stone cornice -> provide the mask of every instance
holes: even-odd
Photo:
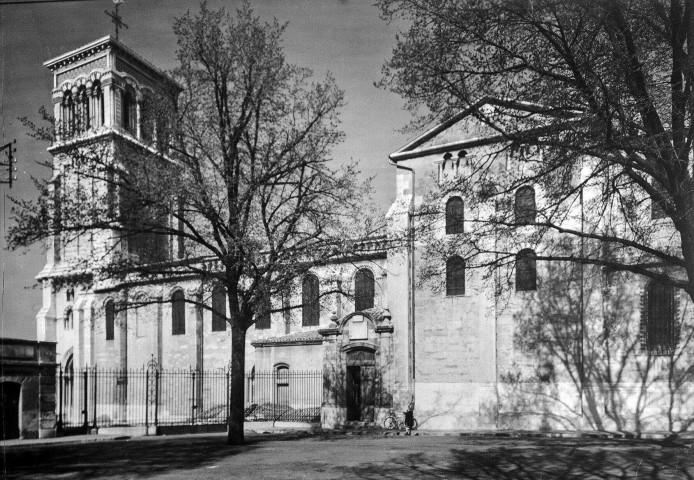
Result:
[[[45,67],[54,72],[64,67],[105,50],[110,49],[123,57],[133,61],[149,70],[148,75],[153,76],[154,79],[164,82],[179,92],[183,90],[182,86],[172,79],[164,72],[126,46],[109,35],[96,40],[88,44],[44,62]],[[111,65],[110,69],[114,69],[115,65]]]
[[[59,69],[93,55],[107,49],[111,40],[113,40],[111,36],[103,37],[95,41],[71,51],[49,60],[43,63],[45,67],[54,72]]]

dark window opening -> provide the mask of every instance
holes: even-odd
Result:
[[[677,344],[679,333],[676,327],[675,314],[675,304],[674,287],[658,282],[654,281],[648,286],[647,293],[647,304],[645,334],[645,346],[648,353],[652,355],[669,355],[673,354]]]
[[[213,332],[226,330],[226,315],[227,311],[226,308],[226,296],[225,289],[221,286],[217,286],[213,289],[212,296],[212,330]]]
[[[129,88],[122,92],[122,112],[121,123],[123,128],[132,134],[136,134],[137,124],[136,126],[137,121],[136,117],[137,113],[136,101],[135,94]]]
[[[256,315],[256,324],[255,322],[256,329],[267,329],[271,328],[271,303],[270,296],[266,295],[263,300]]]
[[[453,256],[447,260],[446,267],[446,296],[465,295],[465,262],[460,256]]]
[[[515,196],[514,212],[516,223],[523,224],[531,224],[536,222],[536,209],[535,192],[532,186],[524,186],[517,189]]]
[[[114,340],[115,320],[115,305],[113,301],[109,300],[105,305],[105,326],[106,340]]]
[[[318,326],[319,324],[320,311],[319,294],[319,279],[314,275],[309,274],[304,277],[302,284],[302,326]]]
[[[524,249],[519,252],[516,257],[516,291],[531,291],[537,289],[536,256],[535,252],[531,249]]]
[[[373,272],[365,268],[357,270],[355,277],[355,311],[363,311],[374,307],[375,288],[375,284]]]
[[[447,201],[446,206],[445,219],[446,217],[446,234],[457,234],[464,233],[464,201],[459,197],[452,197]]]
[[[171,298],[172,308],[172,335],[181,335],[185,334],[185,300],[184,293],[179,290],[174,292]]]

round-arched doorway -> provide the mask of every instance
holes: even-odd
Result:
[[[345,392],[347,421],[374,422],[375,400],[375,383],[376,378],[375,357],[375,350],[368,348],[360,347],[351,349],[346,352],[346,363]]]

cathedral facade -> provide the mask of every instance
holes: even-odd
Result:
[[[575,282],[558,290],[562,273],[536,260],[530,220],[507,276],[483,274],[455,254],[441,260],[439,284],[419,281],[420,271],[431,258],[429,241],[463,235],[482,207],[470,208],[466,199],[452,193],[441,200],[445,218],[433,235],[418,237],[416,232],[406,243],[395,247],[388,239],[416,228],[415,213],[440,182],[451,176],[470,175],[469,158],[480,157],[501,140],[477,124],[469,111],[428,131],[390,156],[397,195],[387,215],[389,235],[358,241],[353,254],[322,266],[300,279],[294,303],[304,307],[274,314],[257,322],[247,333],[246,369],[260,371],[323,371],[321,422],[328,429],[352,421],[380,424],[390,411],[403,411],[413,401],[420,428],[443,430],[532,429],[632,431],[687,431],[694,416],[692,373],[692,304],[685,294],[630,274],[611,275],[593,267],[582,270],[579,288]],[[159,368],[202,370],[227,368],[232,342],[227,324],[212,313],[186,301],[200,294],[196,278],[174,279],[125,286],[109,279],[95,280],[77,266],[84,256],[109,255],[115,234],[106,230],[88,239],[55,238],[48,251],[46,265],[37,278],[43,287],[43,307],[37,316],[37,340],[57,343],[57,361],[65,372],[86,367],[141,368],[154,359]],[[164,73],[110,36],[45,62],[54,75],[53,98],[58,140],[49,150],[54,157],[54,176],[70,182],[70,160],[64,152],[76,142],[99,142],[112,151],[140,145],[152,133],[145,123],[147,96],[169,97],[173,103],[182,89]],[[543,198],[540,187],[524,187],[511,195],[527,216]],[[225,309],[223,292],[212,292],[208,300]],[[163,241],[155,248],[172,252],[174,246]],[[512,158],[504,158],[504,168],[514,168]],[[350,291],[350,295],[320,291]]]

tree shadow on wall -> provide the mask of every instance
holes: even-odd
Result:
[[[613,272],[571,264],[548,264],[548,280],[534,292],[522,294],[520,308],[514,318],[514,354],[512,363],[499,367],[498,406],[487,410],[487,415],[496,415],[497,428],[570,429],[623,432],[639,437],[643,431],[665,431],[675,434],[689,430],[694,422],[694,388],[692,304],[685,295],[675,293],[676,304],[675,332],[679,333],[675,349],[664,356],[650,352],[644,340],[643,311],[646,307],[641,283],[637,277]]]

